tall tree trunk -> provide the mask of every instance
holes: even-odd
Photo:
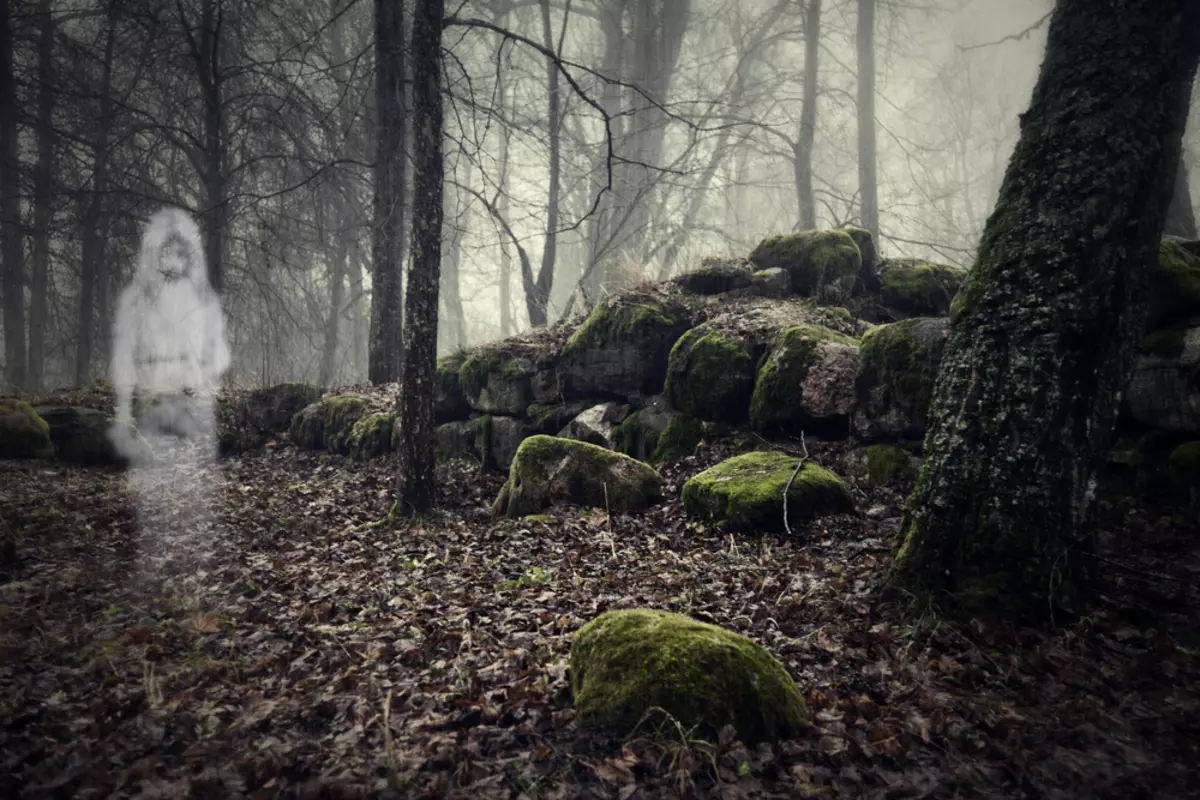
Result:
[[[47,319],[51,209],[50,204],[54,165],[55,137],[53,125],[54,98],[53,75],[53,53],[54,27],[50,0],[38,0],[38,80],[37,133],[38,152],[34,178],[33,217],[33,235],[29,327],[28,389],[38,392],[44,388],[45,362],[45,342]]]
[[[1200,49],[1200,6],[1193,0],[1059,0],[1050,24],[1044,61],[995,209],[987,223],[976,262],[957,301],[929,418],[924,467],[904,517],[893,580],[916,593],[946,593],[968,610],[1042,619],[1055,608],[1073,606],[1083,584],[1079,568],[1096,471],[1110,437],[1123,385],[1147,320],[1149,264],[1155,259],[1172,188],[1162,180],[1179,158],[1190,89]]]
[[[322,349],[322,356],[319,371],[319,384],[324,387],[332,386],[337,374],[337,357],[340,335],[340,326],[345,294],[345,274],[350,255],[351,247],[347,232],[347,214],[345,210],[346,201],[339,197],[335,226],[325,231],[326,246],[325,250],[329,263],[329,277],[330,283],[329,306],[325,322]]]
[[[189,41],[203,105],[203,151],[200,162],[204,204],[204,246],[210,284],[219,294],[224,286],[224,265],[226,253],[226,231],[229,219],[226,166],[228,141],[223,108],[224,80],[220,57],[224,18],[224,0],[202,0],[198,39],[189,31]],[[186,26],[186,18],[180,21]]]
[[[547,125],[549,144],[549,182],[548,186],[546,234],[541,264],[534,287],[534,297],[526,297],[527,309],[532,327],[544,327],[548,318],[548,304],[553,285],[557,248],[557,231],[559,224],[561,181],[560,173],[561,121],[561,101],[559,87],[559,73],[555,58],[546,56],[548,107]],[[551,22],[549,0],[540,0],[543,35],[547,49],[557,53]],[[564,18],[563,29],[564,35],[568,19]]]
[[[103,278],[104,267],[102,262],[107,226],[103,225],[103,209],[107,187],[110,155],[109,142],[113,114],[112,75],[116,35],[115,2],[109,2],[108,7],[107,30],[101,80],[98,92],[97,117],[94,137],[91,142],[92,158],[92,185],[83,216],[83,226],[81,246],[81,287],[79,304],[77,348],[75,367],[75,384],[83,387],[90,381],[95,349],[95,320],[97,285]],[[100,336],[110,336],[112,331],[99,331]]]
[[[511,283],[512,277],[512,261],[509,242],[502,235],[499,277],[500,326],[502,338],[507,338],[513,333]],[[501,138],[500,155],[500,173],[497,180],[497,198],[495,204],[497,217],[506,220],[509,210],[509,161],[511,142],[511,126],[504,125],[499,127],[499,134]],[[496,90],[498,106],[506,116],[510,113],[510,93],[502,71],[496,71]],[[507,27],[507,13],[498,20],[501,27]]]
[[[817,228],[816,206],[813,183],[812,159],[815,141],[817,110],[821,0],[808,0],[804,21],[805,67],[801,115],[799,135],[794,150],[794,171],[799,210],[798,222],[800,230],[811,230]]]
[[[857,51],[857,104],[858,162],[861,210],[861,225],[870,232],[878,249],[880,245],[879,232],[879,215],[877,194],[875,100],[875,56],[874,39],[876,0],[858,0],[858,15],[856,45]]]
[[[1173,186],[1172,200],[1170,205],[1164,230],[1164,234],[1177,236],[1187,239],[1197,239],[1197,227],[1190,195],[1189,175],[1185,160],[1181,158],[1178,163]]]
[[[27,374],[26,367],[25,314],[24,302],[23,231],[20,210],[20,165],[18,151],[16,116],[17,100],[14,72],[13,31],[9,2],[0,3],[0,107],[3,111],[0,115],[0,258],[3,262],[3,288],[4,303],[5,377],[10,390],[19,390],[25,388]]]
[[[405,148],[407,136],[403,94],[405,34],[402,3],[397,0],[375,0],[376,106],[376,148],[374,174],[371,328],[369,350],[369,379],[374,383],[386,383],[400,379],[404,353],[404,304],[402,284],[404,261],[406,170],[407,166]]]
[[[412,257],[405,303],[407,322],[405,330],[406,346],[398,423],[400,427],[398,504],[403,514],[422,514],[433,506],[435,498],[435,439],[434,408],[438,293],[443,215],[443,121],[440,66],[444,0],[418,0],[414,17],[412,46],[414,130],[414,195],[415,199],[411,243]]]
[[[439,315],[439,353],[445,348],[452,352],[464,348],[466,343],[465,316],[462,298],[460,269],[462,239],[465,233],[464,227],[467,217],[455,197],[447,197],[444,202],[453,215],[453,220],[444,221],[443,234],[444,245],[440,273],[441,300],[445,307],[445,315]],[[463,180],[468,188],[471,183],[470,166]]]

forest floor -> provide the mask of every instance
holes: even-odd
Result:
[[[441,469],[441,511],[422,521],[388,523],[394,464],[389,458],[362,463],[278,445],[210,466],[192,480],[223,499],[218,519],[206,523],[183,497],[137,522],[127,476],[122,471],[39,462],[0,462],[0,533],[15,539],[18,559],[0,575],[0,796],[17,798],[446,797],[610,798],[691,797],[1194,797],[1200,782],[1200,548],[1194,527],[1131,501],[1101,506],[1101,555],[1107,568],[1097,605],[1084,617],[1041,632],[992,623],[952,624],[884,600],[879,587],[898,527],[902,496],[883,488],[855,487],[867,516],[825,518],[787,538],[731,536],[688,523],[676,501],[683,480],[724,455],[719,443],[664,471],[667,500],[647,513],[623,516],[558,507],[551,521],[493,521],[486,512],[503,479],[464,466]],[[649,722],[622,741],[590,735],[574,722],[566,671],[571,634],[599,612],[628,607],[671,609],[742,632],[767,646],[797,679],[815,720],[800,738],[749,749],[736,740],[704,743],[661,721]],[[838,465],[840,445],[808,443],[818,463]]]

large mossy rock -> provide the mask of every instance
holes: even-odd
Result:
[[[513,416],[524,415],[528,406],[534,402],[533,379],[538,370],[532,358],[510,354],[499,348],[485,348],[467,356],[459,368],[459,379],[462,392],[469,407],[476,412]]]
[[[664,396],[658,395],[648,399],[643,407],[634,411],[613,429],[611,436],[613,449],[644,462],[651,462],[658,446],[659,440],[673,418],[677,415],[670,407]]]
[[[290,430],[290,436],[294,444],[302,449],[321,450],[343,454],[349,454],[351,438],[356,422],[373,411],[367,398],[360,395],[333,395],[325,397],[304,409],[293,418]]]
[[[702,735],[713,737],[726,725],[733,725],[739,738],[749,744],[791,738],[808,724],[807,708],[792,678],[776,658],[761,646],[740,634],[675,613],[647,610],[607,611],[578,630],[572,639],[570,655],[571,684],[581,726],[627,735],[646,717],[650,726],[663,722],[651,710],[661,708],[688,730],[695,728]]]
[[[834,436],[848,434],[848,421],[854,405],[854,381],[858,368],[858,342],[854,339],[822,327],[811,325],[796,325],[779,331],[759,367],[750,405],[750,423],[756,430],[795,433],[806,432]]]
[[[818,297],[823,301],[842,302],[849,298],[862,267],[862,256],[852,236],[844,230],[816,230],[765,238],[748,257],[758,270],[781,268],[790,274],[793,292],[803,296]]]
[[[749,532],[785,532],[783,500],[784,492],[789,483],[787,510],[789,525],[797,525],[807,520],[824,515],[854,512],[854,504],[845,482],[832,472],[807,461],[800,470],[795,470],[801,459],[777,452],[758,451],[733,457],[689,479],[684,485],[682,493],[684,508],[689,515],[731,530]]]
[[[742,259],[705,258],[699,267],[678,277],[675,281],[685,293],[704,296],[719,294],[751,286],[752,271],[749,264]]]
[[[1191,243],[1179,238],[1169,236],[1163,238],[1160,244],[1157,262],[1151,274],[1151,304],[1148,321],[1148,329],[1153,331],[1174,326],[1178,323],[1200,323],[1200,255],[1196,255],[1190,248]]]
[[[347,446],[349,454],[356,459],[364,460],[384,455],[393,450],[392,446],[397,418],[396,414],[385,412],[374,412],[361,417],[353,425]]]
[[[968,271],[960,267],[945,265],[909,258],[883,259],[879,264],[880,293],[883,305],[904,316],[913,317],[945,316],[949,314],[952,301],[965,280]]]
[[[669,353],[677,340],[690,326],[683,310],[650,296],[628,295],[615,297],[600,303],[566,343],[558,368],[565,395],[570,399],[585,397],[607,397],[628,398],[658,394],[662,391]]]
[[[57,460],[91,466],[119,465],[130,463],[147,463],[153,459],[149,444],[136,431],[131,424],[120,438],[129,450],[122,454],[115,445],[112,437],[113,417],[97,409],[68,406],[39,406],[35,411],[48,425],[55,456]]]
[[[651,464],[659,464],[677,461],[691,455],[704,438],[705,423],[690,415],[679,413],[672,414],[658,439],[650,458]]]
[[[1150,427],[1175,432],[1200,433],[1200,326],[1180,331],[1163,331],[1148,336],[1143,344],[1143,353],[1136,358],[1125,393],[1126,408],[1134,420]]]
[[[48,425],[28,403],[14,399],[0,399],[0,458],[53,458],[54,450]]]
[[[750,344],[734,333],[714,329],[708,326],[700,326],[689,331],[680,338],[670,352],[664,389],[664,394],[675,409],[702,419],[734,423],[746,420],[755,382],[755,365]]]
[[[489,464],[492,417],[485,415],[468,420],[443,423],[435,429],[435,453],[438,463],[444,463],[456,460],[468,460],[485,466]],[[392,450],[399,450],[399,438],[402,434],[400,427],[396,426],[393,431]]]
[[[229,455],[259,448],[275,437],[289,430],[294,417],[308,406],[319,401],[323,393],[321,387],[299,382],[287,382],[268,387],[260,388],[244,394],[224,394],[219,397],[216,409],[219,453]]]
[[[657,472],[636,459],[587,443],[541,435],[526,438],[520,445],[512,462],[509,478],[493,505],[493,515],[514,518],[537,513],[555,501],[564,501],[580,505],[607,509],[612,512],[626,512],[644,509],[660,499],[662,482]]]
[[[859,355],[859,371],[855,381],[856,406],[853,419],[855,436],[864,441],[893,440],[922,441],[934,386],[949,333],[949,321],[943,318],[913,318],[873,328],[862,337]]]
[[[538,435],[536,427],[526,418],[500,416],[496,415],[491,417],[488,447],[489,460],[488,465],[503,471],[509,470],[522,443],[531,436]]]

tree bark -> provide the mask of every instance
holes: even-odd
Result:
[[[18,106],[14,73],[13,30],[9,3],[0,4],[0,110],[0,192],[0,258],[3,262],[5,377],[11,391],[25,388],[27,375],[24,296],[23,231],[20,209],[20,164],[18,152],[16,113]]]
[[[189,32],[189,41],[203,105],[203,151],[201,161],[201,180],[204,191],[204,247],[210,284],[219,295],[224,286],[225,236],[229,218],[227,202],[227,136],[224,112],[224,83],[220,57],[224,18],[223,0],[203,0],[199,28],[199,41]],[[187,25],[181,10],[181,23]]]
[[[440,65],[444,0],[418,0],[414,17],[412,46],[414,129],[414,197],[418,199],[414,209],[411,241],[412,255],[406,300],[405,354],[399,413],[399,507],[404,514],[421,514],[433,507],[435,496],[435,433],[434,406],[439,273],[443,216],[443,122]]]
[[[325,322],[319,378],[320,385],[326,388],[333,385],[337,372],[337,354],[340,336],[340,325],[345,293],[345,275],[350,256],[351,245],[347,233],[347,215],[343,209],[344,200],[339,197],[335,228],[324,230],[326,243],[325,252],[329,262],[329,277],[330,283],[329,306]]]
[[[561,104],[558,67],[554,58],[546,56],[548,107],[547,128],[549,144],[549,182],[548,186],[546,234],[541,262],[532,297],[526,296],[527,310],[532,328],[543,327],[547,324],[549,299],[553,286],[560,208],[561,176]],[[549,0],[540,0],[543,35],[547,49],[557,52],[552,31]],[[564,34],[567,22],[564,18],[563,29]]]
[[[369,350],[369,379],[376,384],[396,381],[400,377],[404,353],[404,304],[402,282],[404,263],[406,180],[407,163],[405,149],[407,134],[403,95],[404,61],[403,51],[405,43],[403,5],[399,0],[375,0],[376,103],[377,137],[374,177],[371,324]]]
[[[1060,0],[1051,20],[1044,62],[995,209],[987,223],[976,262],[952,311],[952,327],[936,386],[925,443],[926,461],[904,517],[892,578],[899,585],[916,593],[946,594],[963,609],[1041,621],[1054,609],[1075,607],[1085,584],[1086,520],[1094,490],[1094,476],[1108,444],[1125,379],[1147,322],[1149,265],[1155,260],[1172,188],[1162,178],[1179,159],[1191,84],[1199,51],[1200,5],[1193,0]]]
[[[1181,158],[1177,166],[1175,178],[1173,184],[1173,193],[1164,230],[1164,234],[1177,236],[1193,240],[1197,238],[1197,227],[1190,195],[1189,175],[1185,160]]]
[[[794,171],[799,210],[798,221],[800,230],[811,230],[817,227],[816,206],[813,183],[812,159],[815,141],[817,110],[821,0],[808,0],[804,21],[805,64],[800,129],[794,152]]]
[[[858,0],[858,14],[856,43],[857,53],[857,104],[858,162],[862,227],[870,232],[878,249],[879,245],[879,217],[877,191],[875,104],[875,64],[874,37],[876,0]]]
[[[81,247],[81,283],[75,368],[75,384],[80,387],[87,385],[90,380],[95,348],[95,319],[98,282],[102,280],[104,271],[102,261],[105,244],[106,227],[102,223],[104,198],[107,191],[110,159],[110,137],[113,113],[112,76],[116,35],[115,4],[110,2],[108,6],[107,28],[101,80],[98,92],[97,117],[94,137],[91,142],[93,168],[91,192],[84,211]],[[100,336],[110,336],[112,331],[99,331]]]
[[[32,391],[41,391],[44,387],[46,349],[45,344],[48,302],[48,281],[51,213],[50,202],[54,167],[55,139],[53,120],[55,96],[53,62],[54,27],[50,0],[38,0],[38,59],[37,160],[34,176],[32,255],[30,293],[28,387]]]

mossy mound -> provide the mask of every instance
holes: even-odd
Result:
[[[730,458],[690,479],[683,485],[683,505],[689,515],[729,529],[748,532],[785,532],[783,505],[784,490],[789,485],[787,509],[789,525],[796,525],[812,518],[830,514],[854,512],[854,504],[845,482],[831,471],[807,461],[797,473],[798,459],[779,452],[758,451]]]
[[[649,399],[644,407],[634,411],[611,431],[612,449],[645,462],[652,462],[661,437],[675,415],[664,397],[656,396]]]
[[[779,331],[759,366],[750,404],[750,423],[756,430],[765,431],[840,433],[845,435],[854,398],[852,386],[857,367],[857,340],[815,325],[795,325]]]
[[[513,415],[522,415],[533,402],[532,377],[536,370],[530,361],[494,348],[486,348],[468,355],[460,366],[458,376],[462,394],[470,408],[481,413]],[[446,384],[451,383],[451,379],[446,378]]]
[[[624,295],[601,302],[569,339],[564,348],[558,370],[564,392],[571,399],[591,396],[624,398],[661,393],[669,354],[676,341],[690,326],[683,310],[650,296]]]
[[[466,420],[471,410],[461,383],[460,370],[469,357],[466,352],[459,352],[438,359],[435,374],[435,421],[439,424],[448,422]]]
[[[887,439],[918,441],[923,440],[926,421],[936,379],[949,330],[948,319],[914,318],[872,328],[862,337],[859,355],[859,371],[855,381],[856,407],[854,414],[854,433],[865,442]]]
[[[348,449],[351,456],[358,459],[367,459],[377,457],[392,451],[393,437],[397,415],[385,412],[368,413],[354,423],[348,442]]]
[[[755,380],[754,364],[749,345],[737,335],[703,326],[688,331],[680,338],[670,352],[664,389],[664,393],[673,407],[684,413],[704,419],[738,423],[746,418]]]
[[[907,451],[894,445],[884,444],[874,444],[865,448],[865,469],[867,478],[873,485],[882,485],[896,482],[910,483],[916,479],[918,470],[913,458]]]
[[[744,260],[705,259],[698,268],[678,277],[675,281],[685,293],[699,295],[714,295],[747,287],[751,284],[751,269]]]
[[[661,479],[657,472],[645,464],[627,456],[587,443],[536,434],[524,440],[517,450],[510,469],[509,478],[492,507],[493,515],[516,518],[539,512],[556,500],[618,512],[642,510],[661,498]]]
[[[1151,274],[1151,305],[1148,322],[1150,330],[1165,328],[1175,323],[1192,321],[1200,319],[1200,258],[1185,248],[1183,239],[1167,236],[1161,240],[1157,261]]]
[[[759,243],[748,259],[760,270],[781,268],[790,273],[793,291],[803,296],[818,297],[824,301],[843,302],[850,297],[862,265],[862,256],[852,236],[843,230],[817,230],[770,237]]]
[[[572,688],[581,726],[627,735],[652,708],[661,708],[688,730],[694,728],[702,735],[714,737],[724,725],[732,725],[741,739],[750,745],[792,737],[808,724],[808,714],[802,696],[784,667],[764,648],[740,634],[678,614],[648,610],[626,610],[606,612],[582,627],[572,638],[570,660]],[[650,723],[662,722],[651,715]]]
[[[243,395],[222,396],[216,406],[219,451],[223,456],[260,448],[276,436],[289,430],[295,416],[308,406],[319,401],[324,391],[320,387],[300,382],[287,382],[268,387],[257,389]]]
[[[53,458],[54,450],[48,425],[28,403],[14,399],[0,399],[0,458]]]
[[[296,446],[304,449],[317,450],[323,449],[342,454],[349,454],[351,436],[357,422],[372,411],[368,398],[358,395],[335,395],[326,397],[304,409],[293,418],[290,430],[290,437]]]
[[[886,306],[909,316],[944,316],[949,314],[952,302],[966,278],[967,270],[959,267],[924,261],[919,259],[898,258],[879,261],[880,289],[882,302]]]
[[[704,426],[701,420],[686,414],[675,413],[671,416],[656,443],[651,456],[651,463],[658,464],[677,461],[691,455],[704,438]]]
[[[148,443],[131,425],[118,436],[127,452],[118,451],[112,435],[113,419],[110,415],[96,409],[68,406],[39,406],[35,411],[48,425],[55,456],[58,460],[90,466],[125,464],[131,461],[135,463],[148,463],[154,459]]]

